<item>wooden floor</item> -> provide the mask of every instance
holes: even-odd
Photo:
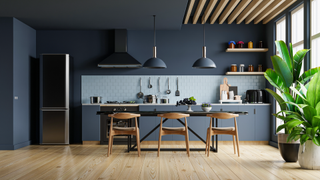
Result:
[[[152,152],[142,151],[140,159],[135,152],[125,153],[126,146],[114,145],[113,154],[107,158],[107,145],[33,145],[13,151],[0,151],[0,179],[59,179],[117,179],[121,180],[128,179],[161,179],[165,180],[174,179],[237,179],[304,179],[308,180],[315,179],[320,179],[320,171],[301,169],[298,163],[285,163],[280,156],[278,149],[267,145],[240,145],[241,158],[234,154],[232,145],[220,145],[218,154],[211,152],[209,159],[203,152],[192,151],[189,159],[185,151],[176,152],[162,151],[158,159],[156,150]],[[162,147],[186,147],[182,145],[162,145]],[[205,145],[192,144],[190,148],[197,147],[205,148]],[[141,147],[158,147],[155,145],[145,145]]]

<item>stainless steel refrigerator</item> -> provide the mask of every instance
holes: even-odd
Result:
[[[41,132],[40,140],[41,144],[69,144],[69,77],[69,73],[70,69],[69,64],[69,54],[42,54],[40,60],[40,105],[41,109],[40,114],[40,134]]]

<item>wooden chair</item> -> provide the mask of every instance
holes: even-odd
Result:
[[[210,117],[210,125],[208,129],[207,128],[206,147],[205,153],[207,153],[208,158],[209,156],[210,148],[211,136],[216,135],[221,135],[219,134],[227,135],[231,135],[233,136],[233,140],[234,154],[236,154],[235,141],[235,137],[236,139],[236,140],[238,155],[240,158],[239,145],[239,141],[237,124],[236,119],[236,117],[240,116],[238,114],[224,113],[216,113],[212,114],[207,114],[207,117]],[[222,119],[229,119],[234,118],[234,127],[212,127],[213,118]]]
[[[140,137],[138,125],[137,121],[137,117],[140,117],[140,114],[126,113],[118,113],[114,114],[109,114],[108,117],[111,117],[110,131],[109,135],[109,139],[108,152],[107,156],[109,157],[109,156],[112,152],[113,139],[115,135],[135,135],[136,137],[138,151],[138,155],[140,158]],[[119,119],[128,119],[135,118],[135,127],[113,127],[113,120],[114,118]]]
[[[186,117],[187,117],[191,116],[189,114],[175,113],[167,113],[165,114],[159,114],[156,116],[161,117],[161,119],[159,132],[158,151],[158,158],[160,154],[160,152],[161,136],[166,135],[176,134],[185,136],[186,146],[188,157],[190,157],[189,143],[188,130],[187,121]],[[163,118],[172,119],[179,119],[184,118],[185,120],[185,127],[164,127],[162,126],[163,122]]]

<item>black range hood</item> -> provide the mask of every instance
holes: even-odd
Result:
[[[98,64],[98,67],[103,68],[141,68],[142,64],[130,55],[127,51],[127,30],[125,29],[119,29],[115,30],[115,52],[111,55],[109,56]]]

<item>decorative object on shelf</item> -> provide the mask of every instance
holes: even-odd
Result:
[[[239,95],[235,95],[234,98],[234,100],[241,100],[241,97],[243,96]]]
[[[229,91],[229,100],[234,100],[234,92],[233,91]]]
[[[259,41],[258,46],[258,48],[263,48],[263,42],[261,41]]]
[[[263,68],[261,64],[259,64],[258,67],[258,72],[263,72]]]
[[[195,68],[216,68],[216,64],[211,59],[206,57],[206,53],[205,38],[205,23],[203,26],[203,41],[204,45],[202,49],[202,58],[200,58],[194,63],[192,67]]]
[[[237,65],[235,64],[231,64],[231,72],[237,72]]]
[[[239,68],[239,72],[244,72],[245,65],[244,64],[240,64]]]
[[[222,91],[221,100],[227,100],[228,98],[227,91]]]
[[[249,42],[248,43],[248,48],[253,48],[253,42],[251,41]]]
[[[242,41],[238,41],[237,44],[237,48],[243,48],[244,42]]]
[[[208,112],[212,109],[212,107],[210,103],[209,102],[207,103],[202,103],[202,105],[201,106],[203,111]]]
[[[159,58],[157,58],[156,47],[156,20],[155,22],[156,15],[153,15],[154,19],[154,42],[153,53],[153,57],[149,59],[144,63],[143,68],[158,69],[162,69],[167,68],[166,63],[165,65],[164,61]]]
[[[224,83],[220,85],[220,100],[222,100],[222,91],[226,91],[226,93],[227,95],[229,91],[229,87],[230,85],[228,83],[228,79],[226,78],[224,78],[223,82],[224,80]]]
[[[253,65],[249,65],[248,68],[248,72],[254,72],[254,68]]]
[[[236,41],[229,41],[228,43],[228,47],[231,48],[235,48],[236,43],[234,42]]]

